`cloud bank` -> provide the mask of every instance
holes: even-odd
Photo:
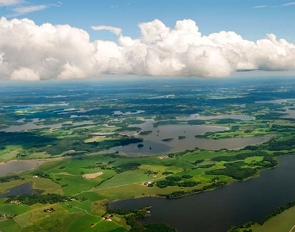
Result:
[[[16,19],[8,20],[3,17],[0,21],[0,79],[25,80],[72,79],[78,78],[97,77],[103,74],[128,74],[148,76],[185,76],[208,77],[222,77],[231,75],[239,70],[249,70],[286,71],[295,70],[295,45],[283,39],[277,39],[275,35],[269,34],[266,38],[255,41],[244,40],[241,36],[233,32],[223,31],[206,36],[202,36],[195,22],[191,20],[177,21],[174,28],[170,28],[158,20],[140,24],[141,37],[137,39],[124,36],[118,28],[102,26],[97,29],[105,29],[115,32],[118,36],[118,42],[97,40],[90,43],[89,34],[84,30],[66,25],[55,25],[49,24],[37,25],[29,19]]]

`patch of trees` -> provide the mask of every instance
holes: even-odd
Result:
[[[166,138],[161,140],[164,142],[168,142],[174,140],[174,138]]]
[[[185,181],[178,183],[178,186],[181,187],[194,187],[198,185],[200,183],[193,181]]]
[[[219,156],[212,158],[212,161],[227,161],[227,162],[239,160],[243,160],[249,157],[260,156],[268,156],[268,153],[264,151],[259,151],[259,150],[257,151],[248,152],[244,153],[240,153],[236,155],[232,156]]]
[[[220,119],[215,121],[216,124],[229,124],[236,123],[242,121],[239,119],[233,119],[227,118],[229,119]]]
[[[196,191],[204,191],[214,189],[220,188],[226,185],[227,183],[223,181],[219,181],[217,182],[212,183],[209,185],[203,186],[202,189]]]
[[[160,188],[165,188],[169,186],[189,187],[194,187],[198,185],[199,183],[200,182],[191,181],[187,181],[188,178],[191,178],[191,176],[187,175],[185,175],[181,177],[177,176],[169,176],[164,179],[166,180],[161,180],[156,182],[155,185]],[[186,180],[183,180],[184,179]]]
[[[18,153],[16,156],[17,159],[19,159],[23,158],[27,156],[27,154],[23,153]]]
[[[159,173],[151,170],[149,170],[145,172],[145,174],[152,175],[157,175]]]
[[[170,171],[166,171],[161,174],[163,175],[167,175],[174,174],[174,173]]]
[[[119,138],[115,137],[112,139],[99,142],[84,143],[83,138],[84,137],[78,138],[66,138],[62,140],[58,140],[48,144],[51,144],[35,150],[40,152],[44,151],[49,154],[53,155],[57,155],[61,154],[65,151],[70,150],[68,149],[79,151],[81,152],[76,152],[72,154],[74,155],[83,154],[89,152],[95,152],[99,150],[109,149],[110,148],[116,146],[125,146],[134,143],[138,143],[144,141],[142,140],[144,139],[125,136],[121,137],[123,138]],[[66,154],[67,156],[70,154]]]
[[[203,162],[205,160],[203,159],[199,160],[195,160],[197,161],[193,162],[193,164],[197,165]]]
[[[205,164],[203,165],[199,165],[198,168],[210,168],[216,165],[214,164]]]
[[[178,176],[170,176],[165,178],[167,179],[165,180],[173,181],[177,182],[182,180],[182,178]]]
[[[231,131],[235,132],[239,130],[239,126],[236,125],[231,127]]]
[[[17,201],[23,203],[21,204],[32,205],[37,203],[44,204],[53,204],[66,201],[73,199],[73,197],[64,196],[57,194],[49,194],[45,195],[25,195],[9,197],[8,200],[5,201],[5,203],[9,203],[12,201]]]
[[[0,177],[0,183],[11,182],[9,181],[19,180],[23,180],[25,179],[17,175],[13,175],[11,176]]]
[[[268,114],[262,115],[257,115],[256,118],[258,120],[277,120],[279,118],[287,115],[286,113],[274,112],[269,112]]]
[[[274,151],[289,150],[294,149],[295,147],[295,136],[291,138],[286,140],[280,141],[279,141],[275,139],[272,140],[266,145],[268,150]]]
[[[125,146],[130,144],[135,143],[143,142],[143,139],[141,138],[127,137],[128,138],[124,138],[118,141],[120,146]]]
[[[269,168],[274,167],[278,165],[278,162],[276,158],[272,156],[268,155],[267,157],[266,155],[262,161],[257,163],[257,165],[259,165],[265,168]]]
[[[179,198],[185,195],[185,192],[183,191],[175,191],[177,192],[173,192],[167,195],[166,194],[166,198],[171,199],[175,198]]]
[[[11,145],[21,145],[23,148],[28,149],[34,147],[36,148],[45,146],[52,143],[56,141],[58,139],[50,137],[44,136],[43,136],[29,132],[0,132],[0,143],[2,146]]]
[[[180,124],[184,123],[182,121],[174,120],[167,120],[163,121],[158,121],[152,125],[154,126],[152,127],[156,127],[164,125],[169,125]]]
[[[161,180],[156,182],[156,186],[160,188],[165,188],[169,186],[176,186],[177,184],[177,182],[168,180]]]
[[[192,175],[183,175],[182,178],[185,179],[189,179],[193,177]]]
[[[143,226],[146,228],[145,232],[156,232],[154,231],[161,232],[176,232],[178,231],[172,228],[168,225],[164,223],[153,223],[155,224],[150,224]]]
[[[249,228],[251,227],[251,226],[255,224],[256,223],[250,222],[248,222],[244,224],[239,226],[235,226],[231,228],[230,228],[229,232],[241,232],[242,229],[242,232],[253,232],[253,230]]]
[[[143,131],[138,134],[140,135],[148,135],[152,133],[152,131],[150,130],[148,131]]]
[[[215,189],[220,188],[226,185],[227,183],[223,181],[216,181],[208,185],[204,186],[200,189],[193,189],[190,191],[184,192],[186,191],[179,191],[173,192],[169,194],[165,195],[161,195],[169,199],[178,198],[182,197],[191,193],[196,193],[203,192],[203,191]],[[193,186],[187,186],[190,187],[195,187]],[[160,194],[159,196],[161,196]]]
[[[273,124],[270,129],[270,131],[278,133],[276,132],[295,132],[295,127],[290,125],[279,125]]]
[[[136,127],[122,126],[122,127],[116,130],[116,132],[131,131],[139,131],[142,129],[140,127]]]
[[[131,170],[135,170],[139,168],[138,167],[142,164],[138,163],[126,163],[124,164],[119,165],[115,167],[114,166],[114,170],[118,173],[120,173]]]
[[[206,132],[205,134],[199,135],[195,135],[195,138],[208,138],[210,136],[215,134],[217,132]]]
[[[167,156],[170,158],[174,158],[175,154],[169,153]]]
[[[206,121],[204,120],[190,120],[186,122],[190,125],[202,125],[206,124]]]
[[[226,168],[211,170],[205,171],[205,174],[210,175],[224,175],[229,176],[237,180],[243,180],[253,176],[257,173],[257,170],[252,168],[243,168],[242,166],[246,164],[243,162],[235,162],[233,163],[229,163],[225,164],[225,166]]]
[[[247,151],[245,150],[256,151],[260,149],[258,146],[252,146],[250,145],[245,147],[241,150]]]
[[[41,172],[34,172],[34,176],[37,176],[41,178],[52,179],[48,174]]]
[[[137,221],[138,219],[146,217],[149,215],[149,210],[148,212],[149,207],[144,207],[140,209],[115,209],[109,208],[107,205],[107,214],[116,214],[123,215],[128,225],[131,226],[131,230],[128,231],[133,232],[176,232],[178,231],[172,228],[168,225],[164,223],[156,223],[144,225],[139,224]]]

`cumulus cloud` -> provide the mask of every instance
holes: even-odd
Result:
[[[295,70],[295,45],[283,39],[277,39],[275,35],[271,34],[262,39],[255,41],[246,40],[234,32],[230,31],[223,31],[203,36],[195,22],[191,20],[185,20],[177,21],[174,28],[167,27],[164,23],[159,20],[140,24],[141,37],[136,39],[123,35],[121,29],[111,27],[101,26],[97,29],[113,30],[118,36],[118,42],[97,40],[90,43],[89,34],[84,30],[66,25],[55,25],[49,24],[37,25],[29,19],[12,19],[0,18],[0,79],[27,80],[70,79],[77,78],[98,77],[103,74],[124,74],[160,76],[186,76],[209,77],[221,77],[228,76],[238,71],[251,70],[284,71]]]
[[[13,71],[11,75],[11,79],[14,80],[18,80],[33,81],[40,80],[39,76],[35,71],[28,68],[24,68],[22,67],[18,69]]]

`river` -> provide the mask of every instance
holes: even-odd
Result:
[[[255,178],[244,182],[237,182],[223,188],[207,192],[172,200],[157,198],[148,198],[132,199],[113,202],[111,206],[117,208],[135,208],[148,205],[152,206],[151,212],[151,216],[143,220],[143,223],[165,222],[176,229],[180,232],[225,232],[232,226],[242,224],[249,221],[260,221],[277,208],[295,199],[295,182],[293,178],[295,171],[295,155],[290,155],[279,158],[280,165],[273,169],[262,171],[259,178]]]

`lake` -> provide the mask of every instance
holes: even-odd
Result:
[[[124,146],[113,147],[108,151],[113,152],[119,151],[119,154],[129,156],[156,155],[166,153],[171,153],[194,149],[198,147],[202,149],[213,150],[218,150],[224,148],[231,150],[239,149],[251,145],[261,144],[268,141],[271,137],[269,136],[265,136],[246,138],[230,138],[214,140],[213,139],[197,138],[194,135],[201,135],[207,132],[216,132],[229,130],[229,128],[221,126],[199,125],[180,124],[164,125],[154,127],[153,124],[157,121],[148,120],[141,124],[130,125],[133,127],[137,127],[141,128],[141,132],[148,131],[149,133],[145,135],[141,135],[139,132],[133,131],[125,131],[121,133],[131,136],[134,136],[138,138],[143,138],[142,147],[138,147],[138,143]],[[232,115],[232,118],[239,119],[242,117],[245,120],[252,120],[252,117],[243,115],[242,116]],[[196,118],[191,116],[186,118],[181,118],[181,120],[192,120]],[[228,118],[228,116],[218,116],[218,119],[224,118]],[[167,139],[168,137],[170,141],[162,141]],[[213,119],[211,115],[210,119]]]
[[[13,125],[6,128],[0,129],[0,131],[9,132],[18,132],[31,130],[36,129],[42,129],[46,128],[51,129],[55,129],[60,128],[66,125],[67,124],[70,126],[90,125],[94,124],[94,122],[90,120],[89,121],[77,122],[70,122],[72,121],[66,122],[53,124],[43,125],[38,125],[37,123],[41,121],[38,119],[33,119],[32,122],[28,122],[20,125]],[[21,122],[20,120],[19,122]]]
[[[180,232],[225,232],[232,226],[242,224],[249,221],[260,221],[277,208],[295,199],[295,182],[293,178],[295,171],[295,155],[290,155],[279,158],[280,165],[273,169],[262,171],[259,178],[255,178],[244,182],[237,182],[223,188],[207,192],[172,200],[157,198],[148,198],[132,199],[113,202],[111,206],[117,208],[136,208],[149,205],[152,206],[151,215],[142,221],[144,223],[166,222]]]
[[[4,163],[0,165],[0,176],[4,176],[10,174],[31,170],[37,167],[45,162],[46,161],[38,160],[22,161],[18,160],[20,161],[11,161]]]

